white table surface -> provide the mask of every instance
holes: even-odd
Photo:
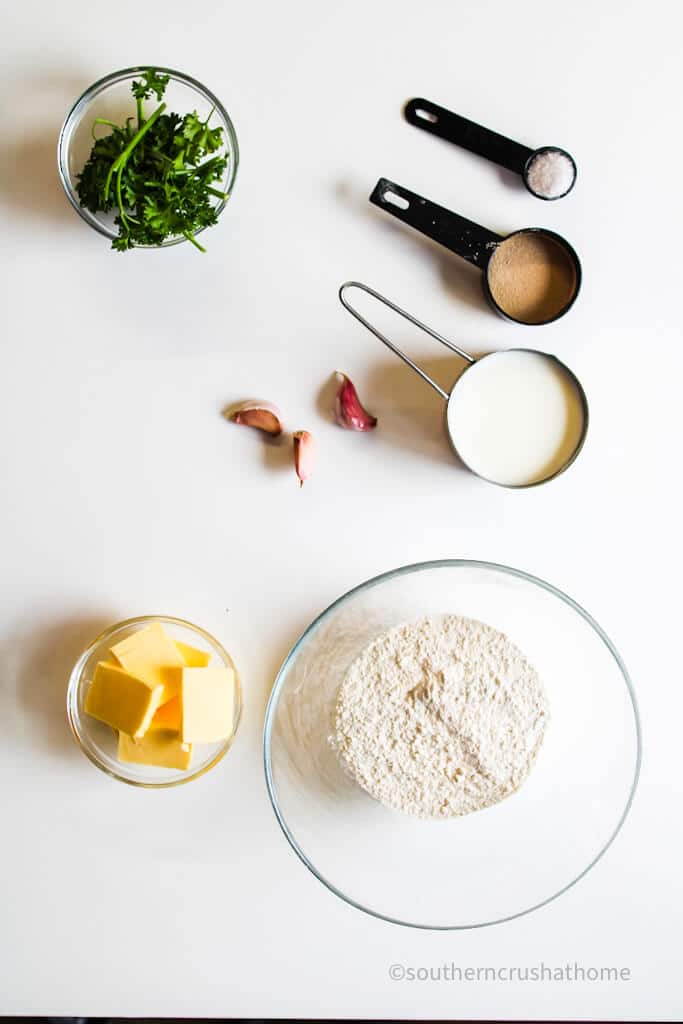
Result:
[[[2,544],[0,643],[1,788],[0,1014],[25,1014],[672,1019],[680,1017],[681,835],[680,481],[682,408],[680,11],[672,1],[548,5],[538,0],[456,2],[195,4],[50,4],[26,0],[3,10],[1,188],[3,242],[0,497]],[[509,924],[467,933],[418,933],[367,917],[328,894],[290,851],[269,806],[260,762],[263,711],[278,665],[293,641],[319,609],[360,580],[403,563],[447,556],[487,559],[526,569],[562,587],[595,615],[623,654],[637,687],[646,738],[643,774],[633,811],[615,845],[583,882],[547,908]],[[72,99],[101,74],[141,61],[184,68],[218,93],[234,117],[243,156],[233,201],[202,256],[188,245],[157,253],[116,254],[78,219],[61,193],[53,160],[58,127]],[[118,785],[91,767],[71,741],[63,713],[65,682],[77,652],[102,624],[156,610],[196,620],[229,644],[245,680],[245,720],[230,756],[212,775],[176,791],[149,793]],[[587,447],[573,470],[545,488],[514,492],[493,488],[457,468],[442,434],[438,399],[340,309],[335,290],[349,276],[372,284],[475,351],[533,343],[569,361],[588,390],[592,419]],[[582,256],[585,278],[579,302],[566,319],[538,331],[498,321],[485,307],[476,272],[368,205],[366,196],[383,174],[501,231],[539,223],[566,234]],[[496,167],[410,128],[401,118],[402,102],[425,94],[529,144],[559,143],[576,155],[580,177],[572,196],[543,205]],[[389,965],[533,965],[540,962],[629,967],[627,983],[391,982]],[[280,403],[292,428],[307,427],[319,437],[319,468],[301,493],[285,460],[220,417],[226,403],[256,394]],[[350,373],[381,423],[373,436],[345,434],[330,422],[325,383],[337,367]],[[458,364],[401,327],[396,333],[449,384]]]

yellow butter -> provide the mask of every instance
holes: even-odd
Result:
[[[234,673],[231,668],[214,667],[194,668],[190,667],[183,670],[180,696],[181,710],[181,723],[180,734],[183,742],[211,743],[229,738],[233,732],[234,682]]]
[[[96,667],[93,680],[86,696],[85,709],[87,713],[111,726],[132,736],[139,736],[144,734],[161,702],[163,688],[160,684],[152,685],[148,681],[135,677],[120,666],[101,661]]]
[[[192,758],[192,750],[191,745],[181,743],[177,733],[160,729],[150,731],[143,737],[137,740],[123,732],[119,732],[118,757],[121,762],[142,764],[166,768],[185,770],[190,766]]]
[[[180,683],[180,671],[184,666],[185,662],[174,641],[164,630],[161,624],[156,622],[135,632],[111,648],[111,653],[117,662],[127,671],[153,685],[161,685],[163,688],[162,705],[178,694]]]
[[[180,698],[176,697],[159,707],[151,721],[149,728],[151,730],[161,729],[174,731],[178,734],[181,724],[181,713]]]
[[[211,657],[210,653],[187,644],[177,640],[176,639],[175,644],[183,659],[184,663],[187,667],[205,667],[209,664]]]

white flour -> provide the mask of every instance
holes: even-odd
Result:
[[[516,791],[526,779],[538,753],[549,718],[546,695],[537,672],[505,635],[479,621],[447,614],[394,628],[376,638],[351,665],[340,687],[336,703],[335,744],[342,766],[363,789],[387,806],[421,817],[448,817],[462,815],[491,806]]]

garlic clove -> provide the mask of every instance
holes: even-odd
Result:
[[[342,428],[358,431],[368,431],[374,429],[378,423],[377,418],[368,413],[360,401],[355,387],[349,377],[337,371],[336,375],[339,385],[335,401],[335,420]]]
[[[295,469],[300,482],[300,487],[312,475],[315,459],[315,443],[312,435],[308,431],[302,430],[293,432],[293,440]]]
[[[282,421],[279,409],[271,403],[258,400],[251,400],[240,403],[229,412],[229,419],[238,424],[253,427],[262,431],[273,437],[279,436],[282,432]]]

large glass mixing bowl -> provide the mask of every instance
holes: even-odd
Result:
[[[590,615],[555,587],[518,570],[482,562],[451,560],[409,565],[370,580],[338,599],[311,624],[287,657],[279,673],[267,709],[264,736],[265,774],[272,806],[287,839],[306,866],[329,890],[359,909],[392,922],[421,928],[464,929],[502,922],[537,909],[569,889],[597,863],[621,829],[633,799],[641,757],[640,725],[632,685],[617,650]],[[479,619],[505,633],[524,652],[541,675],[548,695],[551,719],[539,758],[520,791],[487,810],[448,820],[422,820],[388,809],[361,790],[342,770],[330,741],[337,690],[349,665],[378,634],[398,624],[443,612]]]

